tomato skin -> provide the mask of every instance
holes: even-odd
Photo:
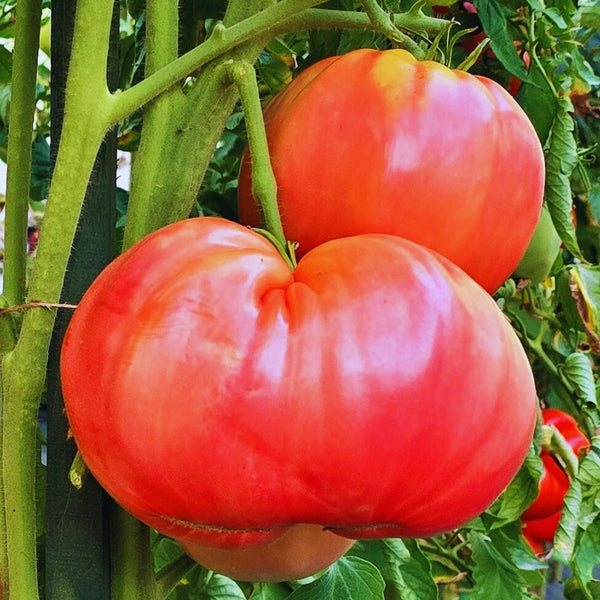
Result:
[[[489,79],[451,70],[433,61],[416,61],[407,51],[362,49],[326,59],[306,69],[266,106],[265,117],[272,164],[278,186],[278,197],[287,238],[299,242],[299,256],[328,239],[370,232],[395,234],[434,249],[457,264],[491,293],[497,289],[516,267],[532,235],[541,210],[544,181],[544,163],[541,145],[527,116],[504,88]],[[260,216],[251,193],[250,162],[248,156],[242,163],[239,182],[239,212],[242,223],[260,225]]]
[[[306,524],[298,524],[287,528],[286,533],[272,542],[262,545],[236,549],[218,548],[197,542],[179,541],[182,547],[190,557],[207,568],[238,580],[269,582],[296,580],[313,575],[332,564],[354,545],[355,541],[341,537],[326,530],[321,526]]]
[[[89,289],[75,311],[62,347],[61,376],[67,415],[80,452],[95,477],[124,508],[149,525],[187,545],[195,543],[233,549],[255,546],[276,540],[297,523],[318,524],[349,538],[429,536],[459,526],[484,510],[512,479],[527,453],[535,423],[537,402],[532,374],[521,344],[495,302],[456,266],[427,249],[395,236],[373,234],[333,240],[304,255],[293,273],[267,240],[245,227],[219,219],[205,217],[176,223],[145,238],[110,264]]]
[[[536,498],[522,516],[525,536],[541,542],[549,542],[553,540],[561,513],[565,497],[570,485],[567,475],[562,467],[552,455],[546,450],[542,449],[541,456],[544,466],[544,471],[539,483],[539,490]],[[556,427],[577,455],[581,450],[589,447],[589,440],[578,427],[576,420],[570,414],[558,409],[546,408],[541,410],[544,425],[552,425]]]
[[[549,515],[541,518],[525,520],[523,524],[523,533],[526,538],[535,549],[539,548],[538,544],[552,542],[557,530],[561,515],[561,509]]]

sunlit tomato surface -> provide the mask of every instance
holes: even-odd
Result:
[[[536,396],[529,364],[514,332],[490,296],[452,263],[424,248],[394,236],[372,234],[331,241],[304,255],[293,272],[269,241],[245,227],[212,217],[183,221],[152,234],[113,262],[95,281],[75,311],[62,348],[61,373],[67,413],[77,445],[94,475],[115,499],[141,520],[180,541],[191,555],[226,572],[268,579],[270,565],[260,564],[252,571],[253,560],[297,524],[317,525],[330,562],[348,547],[347,539],[334,544],[335,537],[427,536],[459,526],[485,509],[512,479],[528,450],[536,419]],[[231,571],[221,549],[232,550]],[[258,552],[244,558],[242,550],[254,547]]]
[[[517,102],[497,83],[429,61],[418,62],[407,51],[363,49],[323,60],[305,70],[268,104],[264,115],[284,228],[289,239],[299,242],[299,256],[328,239],[369,232],[391,233],[432,248],[451,259],[489,291],[494,292],[515,269],[533,233],[541,209],[544,180],[543,153],[535,131]],[[250,164],[247,157],[241,168],[239,187],[239,212],[243,223],[258,225],[261,219],[251,192]]]

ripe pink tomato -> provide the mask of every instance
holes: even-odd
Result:
[[[544,184],[544,162],[542,149],[536,133],[524,112],[506,90],[490,79],[448,69],[437,62],[418,61],[406,51],[361,49],[321,61],[305,70],[267,105],[265,117],[272,164],[278,186],[278,199],[287,239],[299,242],[299,256],[329,239],[371,232],[396,234],[438,251],[466,271],[489,292],[494,292],[515,269],[531,238],[541,210]],[[261,219],[251,192],[250,160],[246,158],[242,165],[239,182],[239,212],[242,223],[259,226]]]
[[[207,217],[178,222],[147,237],[111,263],[91,286],[74,313],[62,347],[61,376],[67,413],[78,448],[95,477],[124,508],[157,530],[176,539],[193,556],[226,572],[255,579],[285,578],[291,567],[273,547],[278,540],[301,550],[291,575],[325,567],[350,545],[346,538],[429,536],[462,525],[490,505],[516,473],[528,449],[535,424],[537,400],[531,370],[518,338],[491,297],[452,263],[425,248],[395,236],[371,234],[330,241],[305,254],[293,272],[268,240],[241,225]]]

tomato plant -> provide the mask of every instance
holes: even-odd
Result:
[[[536,396],[530,369],[520,343],[489,296],[452,264],[399,237],[375,234],[330,241],[305,254],[293,272],[268,240],[236,224],[206,217],[177,223],[150,236],[115,260],[91,287],[74,314],[63,345],[61,373],[68,418],[79,449],[96,478],[131,514],[193,548],[195,543],[242,549],[276,539],[295,523],[319,524],[331,533],[353,538],[430,536],[462,525],[488,507],[515,475],[530,444],[535,418]],[[458,423],[465,433],[477,428],[483,433],[465,444],[465,435],[446,435],[449,422]],[[200,369],[211,375],[198,377]]]
[[[492,80],[449,69],[435,62],[419,62],[406,51],[365,49],[326,59],[305,70],[266,107],[265,118],[283,223],[289,238],[299,243],[299,254],[330,238],[368,232],[390,233],[416,241],[450,258],[490,292],[494,292],[512,272],[525,251],[539,217],[544,184],[544,163],[540,142],[526,115],[508,93]],[[248,160],[241,167],[239,189],[241,222],[260,225],[259,213],[251,192]]]

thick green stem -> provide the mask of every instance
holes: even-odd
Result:
[[[156,583],[152,560],[125,560],[112,562],[111,583],[111,600],[164,600]],[[111,520],[111,531],[115,534],[111,541],[111,549],[121,557],[140,555],[145,558],[151,557],[151,545],[150,532],[147,526],[138,521],[132,516],[115,505]]]
[[[156,578],[159,593],[161,598],[166,598],[173,589],[192,568],[200,566],[195,561],[185,554],[183,554],[165,566],[157,573]]]
[[[112,113],[112,122],[117,122],[148,102],[173,85],[206,64],[255,37],[271,38],[280,32],[274,29],[284,21],[308,8],[324,3],[327,0],[284,0],[238,23],[226,28],[218,28],[212,36],[205,42],[131,88],[116,95]]]
[[[15,44],[13,56],[12,93],[7,160],[8,164],[6,193],[3,280],[3,304],[16,305],[24,303],[26,285],[27,233],[32,147],[32,135],[31,130],[34,116],[38,45],[41,17],[41,0],[30,2],[20,0],[17,4],[17,17],[15,27]],[[0,573],[1,577],[0,596],[8,597],[8,580],[10,568],[7,540],[8,531],[4,485],[0,485]],[[6,315],[2,317],[0,331],[0,356],[13,349],[16,340],[13,315]],[[4,464],[3,449],[0,444],[0,462]],[[35,577],[30,584],[37,586]],[[5,411],[0,407],[3,421]]]
[[[391,40],[397,46],[407,49],[417,58],[424,58],[425,54],[422,48],[408,36],[400,31],[396,26],[389,13],[382,9],[376,0],[361,0],[361,3],[374,28],[379,31]]]
[[[270,37],[260,37],[235,48],[220,59],[204,66],[196,75],[196,80],[185,93],[176,86],[154,100],[148,111],[150,118],[144,121],[139,154],[134,164],[127,222],[124,235],[124,248],[128,247],[150,232],[164,225],[187,217],[190,213],[221,132],[238,99],[238,92],[223,64],[239,58],[253,63]],[[224,23],[230,23],[237,18],[246,18],[248,14],[266,12],[272,0],[256,0],[252,2],[237,0],[230,2]],[[164,155],[169,157],[169,171],[164,169]],[[225,29],[222,25],[214,35],[218,38]]]
[[[252,159],[252,191],[260,206],[266,228],[282,246],[286,248],[286,239],[283,229],[277,199],[277,185],[271,163],[258,86],[254,69],[250,64],[234,63],[231,69],[232,76],[239,90],[244,110],[248,139],[249,148]]]
[[[147,234],[169,223],[185,218],[189,215],[205,172],[217,142],[236,101],[235,89],[230,85],[226,72],[211,69],[203,74],[201,92],[193,104],[177,90],[167,95],[173,102],[169,105],[149,109],[153,119],[144,125],[139,153],[134,164],[127,219],[122,248],[127,248]],[[165,159],[168,155],[169,170],[165,170]],[[160,120],[159,115],[169,115],[168,119]],[[172,177],[177,172],[177,178]]]
[[[373,29],[373,22],[366,13],[315,8],[307,10],[291,18],[280,24],[278,33],[316,29],[355,29],[366,30]],[[448,27],[448,21],[432,17],[419,13],[408,12],[390,15],[390,19],[397,28],[417,33],[426,34],[426,33],[435,34]]]
[[[107,112],[111,100],[105,78],[109,34],[113,4],[111,0],[79,0],[77,7],[74,53],[70,68],[63,133],[41,233],[37,256],[30,287],[30,299],[49,303],[58,302],[70,249],[92,166],[103,136],[108,127]],[[2,541],[8,549],[8,571],[1,576],[8,579],[8,599],[13,600],[34,600],[38,597],[36,547],[36,506],[35,501],[37,412],[44,385],[47,358],[55,311],[43,307],[26,311],[20,336],[16,346],[2,361],[3,405],[2,436],[2,484],[5,494],[6,539]]]
[[[6,205],[4,252],[4,295],[11,305],[21,304],[25,300],[26,270],[27,224],[32,148],[32,124],[34,118],[39,34],[41,18],[41,0],[27,1],[21,0],[17,3],[15,31],[10,117],[8,139]]]

